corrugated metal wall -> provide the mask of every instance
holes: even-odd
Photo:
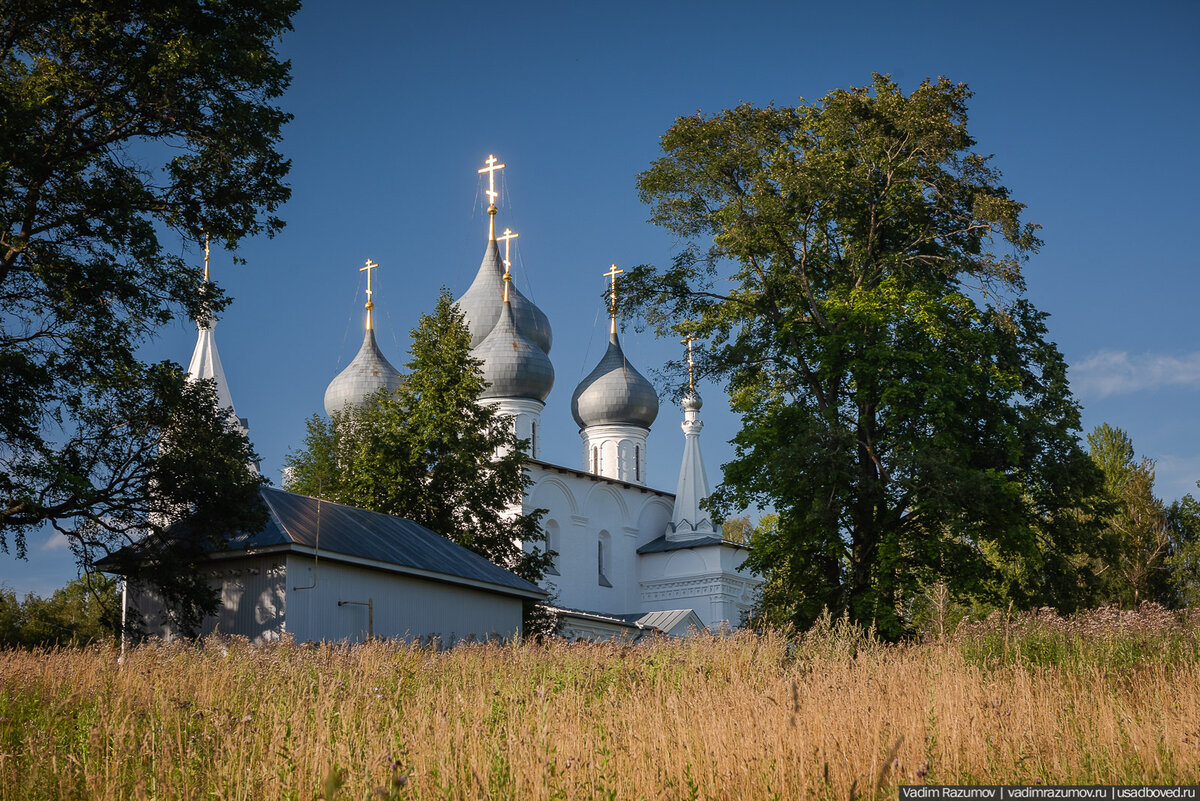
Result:
[[[510,637],[519,632],[522,606],[520,599],[469,588],[321,560],[316,568],[315,588],[313,577],[314,559],[290,554],[287,558],[287,630],[298,640],[338,640],[361,641],[368,636],[368,607],[357,603],[338,606],[338,601],[365,602],[374,599],[374,636],[412,638],[437,636],[446,644],[469,638]]]
[[[206,618],[201,627],[201,635],[217,632],[246,636],[256,643],[270,642],[278,639],[284,630],[286,596],[285,591],[285,566],[282,554],[211,561],[202,566],[201,571],[218,591],[221,605],[217,615]],[[129,608],[143,615],[146,634],[170,639],[177,634],[162,622],[163,606],[160,600],[152,594],[130,587]]]

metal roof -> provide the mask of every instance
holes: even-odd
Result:
[[[324,397],[324,408],[330,416],[346,407],[361,404],[367,396],[382,389],[392,392],[403,384],[403,378],[384,356],[378,347],[373,329],[367,329],[360,349],[350,364],[328,384]]]
[[[572,617],[623,626],[639,630],[652,629],[668,635],[683,622],[701,631],[706,628],[694,609],[682,609],[627,613],[605,613],[562,607],[552,607],[553,611],[563,617]]]
[[[503,303],[498,322],[480,344],[470,351],[472,356],[482,361],[481,369],[482,377],[489,386],[480,394],[479,398],[525,398],[544,401],[552,389],[554,381],[554,371],[550,359],[519,330],[513,316],[511,303]]]
[[[467,581],[494,585],[526,597],[543,597],[545,592],[532,583],[493,563],[484,557],[413,521],[271,488],[264,488],[261,493],[270,511],[268,524],[257,534],[242,534],[231,538],[228,549],[237,550],[288,544],[316,549],[323,556],[337,554]]]
[[[644,627],[656,629],[668,635],[683,623],[702,631],[706,628],[702,621],[693,609],[651,611],[637,619],[636,623]]]
[[[472,332],[471,347],[478,347],[498,321],[502,310],[504,292],[503,285],[504,268],[497,241],[493,239],[488,242],[479,270],[472,284],[456,302]],[[515,285],[510,285],[509,294],[512,311],[516,326],[527,338],[545,354],[550,353],[552,342],[552,332],[546,314],[519,291]]]
[[[652,384],[629,363],[621,347],[616,331],[610,334],[608,348],[598,364],[577,386],[571,400],[572,415],[581,430],[593,425],[612,424],[627,424],[649,429],[659,412],[659,401]]]
[[[718,536],[709,536],[680,541],[668,540],[665,535],[653,540],[638,548],[636,553],[643,554],[672,551],[683,549],[716,545],[722,545],[737,548],[747,548],[747,545],[726,540]]]

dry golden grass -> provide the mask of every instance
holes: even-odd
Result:
[[[639,645],[464,646],[445,652],[390,644],[252,647],[242,644],[137,648],[119,666],[114,649],[0,652],[0,798],[312,799],[316,797],[718,799],[895,797],[897,783],[1196,783],[1200,776],[1200,664],[1192,651],[1169,659],[1138,659],[1117,670],[1100,660],[1060,665],[975,657],[959,643],[892,646],[830,628],[799,643],[778,635],[713,637]]]

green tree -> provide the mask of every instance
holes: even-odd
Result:
[[[1154,493],[1155,462],[1146,457],[1136,461],[1132,441],[1126,432],[1103,422],[1087,436],[1089,455],[1104,474],[1104,494],[1110,505],[1101,539],[1103,549],[1097,570],[1103,580],[1100,601],[1131,607],[1148,600],[1171,604],[1167,578],[1171,539],[1167,510]]]
[[[0,588],[0,646],[25,646],[29,647],[68,644],[80,645],[116,638],[120,623],[120,595],[117,581],[101,574],[86,574],[53,592],[48,599],[30,593],[19,603],[11,589]]]
[[[283,224],[273,213],[290,195],[283,179],[290,164],[275,150],[288,115],[274,105],[289,81],[289,65],[276,57],[275,44],[298,6],[298,0],[216,3],[143,0],[6,0],[0,14],[0,317],[0,548],[24,557],[27,532],[47,523],[70,537],[82,568],[89,571],[96,558],[144,535],[161,538],[164,521],[195,512],[215,535],[265,520],[256,495],[260,480],[246,468],[254,453],[215,406],[211,388],[189,386],[175,364],[143,364],[136,351],[158,327],[182,313],[205,320],[228,302],[180,253],[179,242],[200,242],[206,234],[233,250],[244,236],[276,232]],[[142,577],[156,585],[169,576],[153,570]]]
[[[637,267],[626,284],[634,302],[659,333],[693,333],[708,340],[701,370],[727,379],[732,407],[743,416],[734,457],[713,500],[720,507],[770,506],[780,514],[775,533],[760,538],[747,564],[766,573],[765,608],[806,626],[826,607],[894,637],[907,627],[906,611],[919,588],[944,578],[952,595],[1070,606],[1078,602],[1087,580],[1074,557],[1093,532],[1084,508],[1099,479],[1077,441],[1079,418],[1060,353],[1048,339],[1044,316],[1023,298],[1022,264],[1041,244],[987,158],[974,152],[967,126],[968,88],[944,79],[925,82],[907,96],[889,78],[877,75],[870,86],[833,91],[818,103],[785,107],[744,105],[716,114],[678,118],[660,141],[665,154],[638,178],[641,197],[652,207],[652,218],[686,243],[669,268]]]
[[[1167,510],[1169,544],[1169,553],[1165,560],[1169,570],[1167,580],[1171,593],[1172,606],[1190,608],[1200,607],[1200,502],[1189,493],[1179,500],[1172,503]]]
[[[422,315],[411,335],[412,343],[404,384],[392,395],[381,393],[367,403],[335,414],[328,423],[316,415],[308,420],[305,445],[285,460],[292,473],[287,489],[413,520],[534,582],[540,580],[552,556],[535,546],[546,539],[539,523],[543,513],[518,514],[529,479],[524,471],[526,442],[517,440],[509,419],[476,401],[486,386],[478,370],[480,363],[470,355],[470,332],[447,291],[443,289],[433,315]]]

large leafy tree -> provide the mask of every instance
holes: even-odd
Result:
[[[530,580],[539,581],[553,556],[535,546],[546,538],[539,524],[543,511],[520,514],[523,494],[530,481],[524,470],[524,442],[517,440],[510,420],[476,401],[486,386],[471,355],[469,329],[447,291],[442,291],[433,315],[422,315],[414,331],[404,384],[393,394],[379,393],[365,403],[334,414],[328,422],[315,414],[307,423],[308,432],[303,449],[288,454],[289,490],[410,519],[443,535]]]
[[[766,573],[763,609],[771,619],[807,625],[826,607],[894,636],[903,631],[917,589],[943,579],[957,598],[1073,606],[1087,589],[1078,553],[1092,531],[1086,498],[1095,490],[1097,474],[1077,442],[1078,410],[1068,388],[1064,361],[1047,336],[1045,317],[1023,298],[1022,264],[1040,243],[987,157],[975,153],[967,127],[968,87],[942,79],[924,82],[907,96],[888,77],[876,75],[870,86],[834,91],[818,102],[788,107],[742,105],[719,113],[678,118],[661,140],[664,155],[639,177],[640,196],[652,207],[652,221],[680,236],[684,246],[669,267],[640,266],[626,285],[646,317],[661,333],[694,334],[710,341],[701,367],[727,379],[732,407],[743,415],[734,458],[713,501],[726,508],[768,504],[780,514],[777,526],[758,538],[748,564]]]
[[[276,150],[287,115],[274,104],[289,82],[289,65],[276,57],[275,46],[299,0],[211,3],[198,0],[7,0],[0,9],[0,423],[0,547],[24,556],[26,535],[46,523],[69,535],[84,569],[99,555],[146,534],[160,536],[166,522],[194,513],[214,534],[260,521],[256,476],[246,468],[254,454],[216,404],[212,387],[187,384],[176,365],[143,363],[136,351],[157,328],[180,314],[206,320],[227,301],[181,253],[180,244],[211,238],[233,250],[244,236],[274,232],[283,225],[273,212],[288,198],[287,163]]]

